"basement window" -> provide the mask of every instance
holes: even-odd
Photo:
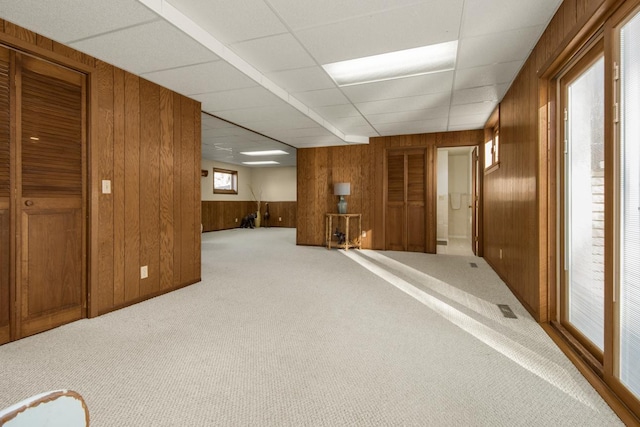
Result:
[[[213,184],[214,182],[213,193],[216,194],[238,194],[238,175],[237,171],[215,168],[213,168]]]
[[[485,173],[493,172],[492,171],[499,168],[499,130],[497,125],[493,130],[492,137],[489,141],[485,142],[485,150],[484,154],[485,164]]]

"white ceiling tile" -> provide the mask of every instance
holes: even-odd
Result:
[[[474,114],[476,115],[460,116],[451,116],[449,120],[449,126],[469,126],[469,128],[482,128],[486,122],[490,114]]]
[[[231,48],[242,58],[264,74],[271,72],[290,69],[309,67],[317,65],[314,61],[298,42],[291,34],[287,33],[245,41],[232,45]]]
[[[497,32],[501,32],[520,28],[547,24],[550,19],[550,11],[555,11],[563,1],[561,0],[512,1],[514,0],[466,0],[465,4],[461,30],[461,37],[469,37]]]
[[[451,106],[449,114],[450,114],[450,117],[467,116],[476,115],[482,115],[488,118],[499,103],[489,101],[487,102],[474,103]]]
[[[2,18],[32,30],[40,34],[66,44],[72,41],[77,40],[158,19],[157,15],[137,1],[123,0],[96,1],[78,0],[0,0],[0,14]]]
[[[370,125],[368,123],[367,125],[359,126],[354,126],[349,128],[349,132],[344,132],[348,135],[357,135],[370,137],[379,136],[378,132]]]
[[[351,117],[347,117],[337,118],[331,121],[332,124],[338,128],[341,132],[346,133],[353,133],[348,130],[354,127],[361,126],[365,126],[369,124],[362,116],[353,116]]]
[[[436,119],[420,121],[376,125],[375,128],[380,134],[384,136],[409,134],[438,132],[445,131],[447,127],[447,118],[442,119]]]
[[[276,10],[280,16],[284,19],[288,26],[294,30],[309,27],[313,27],[326,24],[369,15],[422,2],[423,0],[395,0],[391,2],[388,0],[352,0],[348,1],[340,0],[327,0],[308,2],[297,0],[269,0],[269,2]]]
[[[439,93],[452,90],[453,72],[442,72],[418,76],[350,86],[340,88],[352,102],[357,103],[404,97],[434,93]]]
[[[322,117],[330,121],[335,118],[351,117],[356,116],[361,116],[360,112],[351,104],[343,104],[341,105],[336,105],[319,107],[315,107],[314,110]]]
[[[371,124],[375,125],[389,123],[408,122],[431,119],[447,118],[449,111],[449,107],[440,107],[438,108],[420,110],[414,110],[391,113],[367,115],[366,118]]]
[[[348,103],[349,101],[339,89],[335,88],[331,89],[326,89],[294,93],[293,96],[311,108],[323,106],[338,105]]]
[[[168,0],[168,2],[217,39],[225,44],[287,32],[286,28],[279,19],[266,4],[263,0],[209,0],[205,1],[197,0]]]
[[[266,76],[285,90],[291,93],[324,89],[335,88],[335,84],[322,68],[318,66],[310,67],[280,71],[279,72],[267,73]]]
[[[457,68],[469,68],[519,60],[523,61],[528,57],[534,45],[542,32],[542,26],[535,26],[515,30],[462,39],[458,45],[458,51]]]
[[[510,83],[515,77],[525,61],[511,61],[513,62],[502,63],[470,68],[460,69],[456,70],[454,84],[454,89],[462,89],[476,87],[506,83]]]
[[[360,112],[365,115],[389,113],[441,107],[448,107],[450,103],[451,92],[440,92],[438,93],[416,96],[403,97],[384,100],[356,103],[355,105]]]
[[[219,57],[165,21],[157,21],[137,26],[72,43],[71,46],[81,51],[87,52],[100,59],[136,74],[219,60]]]
[[[499,101],[509,85],[506,84],[499,85],[487,86],[465,89],[457,90],[453,90],[452,105],[467,104],[476,103],[486,101]]]
[[[236,69],[225,61],[217,61],[207,63],[194,65],[167,70],[141,74],[141,76],[151,81],[185,95],[189,96],[212,92],[234,89],[256,87],[257,83]],[[215,75],[215,79],[210,78]]]
[[[191,96],[202,103],[202,110],[213,113],[217,111],[230,110],[245,108],[258,107],[274,105],[281,105],[285,102],[261,86],[255,86],[246,88],[201,94]]]
[[[293,32],[316,60],[321,64],[325,64],[339,61],[450,41],[458,39],[458,31],[460,26],[463,0],[450,0],[445,2],[425,2],[402,8],[390,10],[383,13],[375,13],[352,19]]]
[[[289,114],[292,114],[294,109],[286,104],[275,106],[253,107],[252,108],[229,110],[225,110],[216,112],[216,115],[226,120],[236,123],[241,124],[254,122],[271,121],[276,121]]]
[[[483,129],[484,125],[477,124],[472,126],[470,125],[452,125],[448,126],[447,131],[453,132],[454,131],[459,131],[474,130]]]

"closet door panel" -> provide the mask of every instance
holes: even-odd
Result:
[[[9,50],[0,47],[0,344],[8,342],[10,338],[10,240],[10,79]]]

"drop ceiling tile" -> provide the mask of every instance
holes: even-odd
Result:
[[[450,111],[450,117],[466,116],[477,115],[482,115],[488,118],[493,111],[496,107],[498,103],[489,101],[487,102],[474,103],[451,106]]]
[[[446,118],[449,113],[449,107],[439,107],[437,108],[405,111],[392,113],[367,115],[366,118],[369,122],[375,126],[379,124],[417,121],[424,120]]]
[[[360,112],[351,104],[344,104],[340,105],[317,107],[313,109],[322,117],[330,121],[335,118],[351,117],[356,116],[361,116]]]
[[[369,124],[362,116],[354,116],[350,117],[336,118],[330,122],[337,128],[342,132],[346,134],[347,133],[353,133],[349,130],[354,127],[365,126]]]
[[[524,61],[529,55],[534,45],[542,32],[543,26],[535,26],[515,30],[462,39],[459,43],[457,65],[458,68],[469,68],[506,62],[510,62],[519,60]]]
[[[202,94],[191,96],[202,103],[202,110],[213,113],[218,111],[267,106],[284,104],[284,101],[266,89],[260,86]]]
[[[237,42],[287,32],[287,29],[263,0],[209,0],[205,1],[197,0],[168,0],[168,2],[217,39],[226,45]]]
[[[200,64],[160,71],[140,74],[142,77],[187,96],[199,95],[207,93],[234,89],[256,87],[257,83],[236,69],[225,61],[218,61]],[[216,79],[211,77],[216,75]]]
[[[474,130],[483,129],[484,125],[477,124],[473,126],[467,125],[450,125],[447,130],[451,132],[455,131],[459,131]]]
[[[167,22],[163,21],[156,21],[73,43],[70,46],[90,54],[104,61],[136,74],[179,67],[218,60],[218,56],[213,53]]]
[[[360,17],[313,28],[295,31],[296,36],[318,62],[324,64],[383,53],[450,41],[458,39],[458,31],[460,26],[463,0],[452,0],[444,2],[423,2],[402,8],[390,10],[383,13],[374,13]]]
[[[456,70],[454,85],[454,89],[461,89],[492,85],[512,82],[525,61],[518,60],[509,62]]]
[[[449,119],[449,126],[469,126],[469,128],[474,128],[483,127],[487,120],[490,114],[473,114],[475,115],[459,116],[451,116]]]
[[[375,128],[382,136],[398,135],[422,133],[428,133],[445,131],[447,127],[447,118],[437,119],[419,121],[376,125]]]
[[[461,30],[461,37],[468,37],[506,31],[524,27],[540,25],[547,25],[552,15],[562,2],[562,0],[515,1],[509,0],[466,0],[465,4]]]
[[[271,72],[292,69],[316,66],[315,62],[292,35],[288,33],[244,41],[233,45],[230,47],[242,58],[264,74]]]
[[[355,105],[361,113],[365,115],[374,114],[380,114],[407,111],[441,107],[448,107],[450,103],[451,92],[440,92],[432,94],[397,98],[375,101],[356,103]]]
[[[349,101],[339,89],[335,88],[331,89],[325,89],[293,93],[293,96],[311,108],[323,106],[339,105],[348,103]]]
[[[486,101],[500,101],[508,87],[507,83],[500,85],[485,86],[474,88],[457,90],[453,91],[452,105],[468,104]]]
[[[327,89],[335,88],[335,84],[321,67],[315,66],[290,70],[278,71],[280,72],[267,73],[266,77],[270,79],[286,91],[290,93]]]
[[[323,127],[318,124],[314,127],[291,129],[284,128],[271,131],[271,135],[276,139],[308,137],[314,137],[332,135],[327,129]]]
[[[453,77],[453,71],[449,72],[443,72],[424,75],[364,84],[342,87],[341,89],[352,102],[357,103],[413,96],[418,95],[450,91],[452,87]]]
[[[99,1],[71,0],[44,1],[39,0],[0,0],[0,13],[2,18],[65,44],[77,40],[158,19],[158,16],[138,1],[122,0]]]
[[[345,132],[346,135],[356,135],[361,136],[372,137],[379,136],[378,132],[370,125],[368,123],[367,125],[350,127],[348,132]]]
[[[359,17],[363,17],[372,14],[419,3],[424,0],[395,0],[391,2],[387,0],[351,0],[347,2],[340,0],[327,0],[311,2],[305,2],[297,0],[269,0],[269,2],[276,10],[279,15],[284,19],[288,26],[294,30],[309,27],[313,27]]]
[[[216,115],[226,120],[239,124],[266,121],[276,121],[287,115],[292,113],[293,108],[285,104],[275,106],[253,107],[249,108],[230,110],[224,110],[216,112]]]

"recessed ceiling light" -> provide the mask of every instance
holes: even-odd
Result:
[[[273,161],[252,161],[250,162],[242,162],[243,164],[250,165],[264,165],[275,164],[279,164],[279,162]]]
[[[325,70],[339,86],[345,86],[382,81],[406,77],[453,70],[455,65],[458,41],[448,42],[398,51],[323,65]]]
[[[259,156],[280,155],[285,155],[290,154],[282,150],[269,150],[265,151],[258,151],[244,152],[240,152],[240,154],[251,156]]]

